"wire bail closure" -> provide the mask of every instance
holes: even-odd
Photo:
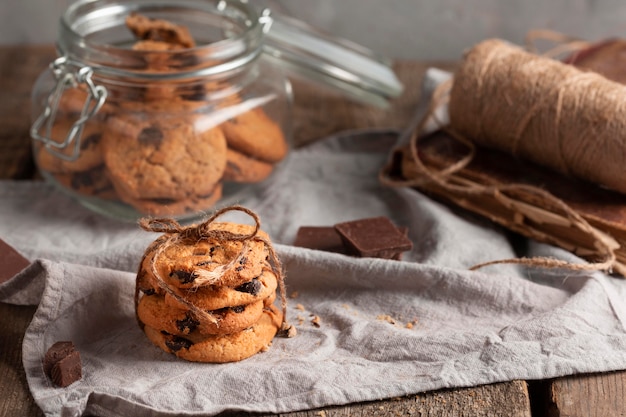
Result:
[[[47,97],[45,107],[42,113],[33,124],[30,132],[32,138],[43,143],[47,151],[59,158],[68,161],[73,161],[78,158],[80,150],[80,140],[85,123],[99,111],[107,97],[107,91],[105,87],[94,83],[92,79],[93,69],[88,66],[83,66],[75,62],[70,61],[65,55],[53,61],[50,65],[50,69],[56,80],[55,86]],[[77,87],[84,84],[87,88],[87,97],[79,117],[71,126],[65,138],[62,142],[55,141],[51,136],[53,126],[56,118],[61,97],[67,89]],[[58,151],[64,150],[73,144],[71,154]]]

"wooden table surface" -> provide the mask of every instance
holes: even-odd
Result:
[[[626,371],[593,375],[583,375],[540,381],[514,381],[477,387],[430,392],[366,403],[283,414],[290,417],[339,416],[513,416],[517,417],[540,416],[603,416],[626,416]],[[300,82],[294,84],[296,101],[294,122],[296,143],[303,144],[334,132],[354,128],[380,127],[403,128],[414,113],[419,96],[420,83],[426,67],[454,68],[451,63],[432,63],[402,61],[395,64],[396,72],[406,87],[406,92],[392,103],[391,109],[385,111],[351,103],[341,97]],[[31,155],[29,132],[30,120],[30,92],[35,79],[54,57],[54,49],[50,46],[0,47],[0,179],[19,180],[37,180],[38,176]],[[35,311],[34,307],[17,306],[0,303],[0,416],[43,416],[29,393],[21,361],[21,346],[24,333]],[[226,413],[222,416],[248,415],[240,413]]]

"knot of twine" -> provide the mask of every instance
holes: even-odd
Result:
[[[277,279],[281,301],[282,315],[281,334],[291,337],[295,334],[295,329],[286,320],[287,308],[286,286],[284,280],[284,274],[281,262],[272,245],[268,240],[259,235],[261,223],[258,215],[251,210],[238,205],[232,205],[218,210],[203,222],[195,225],[183,226],[173,219],[167,218],[143,218],[139,220],[139,226],[146,231],[163,233],[166,239],[158,245],[150,262],[150,269],[159,287],[178,302],[188,308],[200,322],[219,323],[218,318],[213,314],[200,308],[180,295],[177,289],[173,288],[165,281],[156,267],[156,263],[158,259],[166,249],[181,242],[197,242],[210,239],[222,243],[230,241],[241,241],[243,244],[238,254],[226,264],[220,265],[211,271],[199,269],[195,271],[196,277],[193,283],[192,291],[204,286],[219,284],[220,280],[225,274],[238,266],[247,253],[250,243],[254,241],[261,242],[268,251],[269,266]],[[240,211],[251,217],[254,221],[254,229],[249,234],[239,234],[224,230],[210,228],[217,218],[230,211]],[[135,293],[135,309],[136,311],[139,299],[138,288]]]
[[[616,84],[596,74],[583,73],[573,68],[574,73],[554,85],[543,86],[541,78],[533,80],[512,93],[503,77],[510,77],[515,85],[515,66],[528,65],[517,60],[501,62],[502,48],[510,55],[519,55],[527,61],[530,54],[498,41],[488,41],[478,47],[479,51],[469,51],[475,58],[464,62],[453,78],[439,85],[434,91],[427,111],[411,134],[408,145],[416,175],[410,178],[400,179],[387,175],[391,170],[388,165],[380,173],[381,183],[391,186],[421,187],[430,182],[456,195],[477,196],[490,196],[515,213],[532,217],[532,212],[517,196],[524,195],[529,200],[539,200],[561,212],[573,227],[589,236],[600,260],[588,263],[574,263],[546,257],[526,257],[495,260],[474,265],[469,269],[476,270],[493,264],[517,264],[545,268],[560,268],[582,271],[626,272],[617,261],[615,252],[620,246],[612,237],[589,224],[582,216],[563,201],[541,188],[524,184],[483,185],[470,182],[455,174],[468,166],[474,158],[479,144],[517,154],[519,146],[527,146],[523,156],[535,161],[534,154],[545,156],[548,142],[556,143],[552,147],[559,155],[551,157],[552,167],[568,174],[573,171],[580,173],[575,159],[570,157],[566,165],[562,150],[566,147],[579,147],[576,156],[582,158],[596,137],[592,135],[593,127],[581,128],[578,123],[568,127],[569,135],[564,135],[558,127],[575,121],[587,96],[580,94],[579,89],[592,89],[598,83]],[[463,158],[440,170],[428,168],[419,156],[419,144],[429,120],[434,120],[450,137],[464,145],[468,152]],[[436,109],[446,105],[449,109],[451,122],[446,125],[436,118]],[[544,57],[534,57],[532,65],[560,66],[565,65]],[[584,165],[606,173],[604,160],[596,156],[595,162]],[[577,92],[574,106],[564,107],[565,96]],[[540,115],[544,128],[529,130],[531,122],[535,124]],[[622,178],[613,171],[608,175],[611,183],[619,182]],[[545,77],[562,76],[563,71],[552,74],[548,71],[540,71]],[[545,232],[535,229],[534,236],[546,236]],[[622,94],[618,108],[626,108]],[[574,144],[567,142],[571,136],[577,136]],[[626,116],[620,120],[626,132]],[[532,136],[534,147],[527,148]],[[522,101],[529,101],[528,107],[521,105]],[[546,106],[553,106],[546,116]],[[499,72],[499,77],[493,77],[494,70]],[[491,88],[485,88],[485,83],[491,83]],[[556,96],[554,101],[545,98]],[[593,80],[583,85],[578,83]],[[524,94],[532,96],[524,98]]]

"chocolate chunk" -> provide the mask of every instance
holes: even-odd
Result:
[[[194,343],[189,340],[181,337],[176,336],[172,336],[171,338],[165,341],[166,346],[171,350],[175,352],[182,349],[189,349],[193,344]]]
[[[242,313],[245,311],[246,307],[245,305],[241,305],[237,306],[234,306],[230,308],[234,313]]]
[[[49,376],[52,368],[55,363],[66,356],[70,353],[76,349],[72,341],[59,341],[52,345],[45,354],[43,364],[44,372]]]
[[[170,273],[170,277],[178,279],[182,284],[185,284],[192,283],[195,279],[197,277],[195,273],[187,271],[179,270],[177,270]]]
[[[245,256],[244,256],[239,260],[239,264],[235,269],[235,271],[239,272],[243,270],[245,268],[245,264],[248,262],[248,258]]]
[[[189,333],[196,329],[199,326],[200,322],[196,320],[188,314],[187,314],[185,318],[181,320],[177,320],[176,322],[176,326],[178,330],[185,333]]]
[[[240,292],[252,294],[250,295],[258,295],[262,288],[262,283],[256,278],[254,278],[254,279],[235,288],[235,290]]]
[[[299,228],[294,242],[294,246],[320,250],[325,251],[345,254],[346,252],[343,242],[340,236],[333,226],[321,226],[317,227],[313,226],[303,226]]]
[[[50,378],[54,384],[60,387],[66,387],[82,378],[82,368],[80,354],[78,350],[73,350],[66,356],[61,359],[53,365],[50,374]]]
[[[398,227],[398,229],[404,236],[408,238],[408,227]],[[398,252],[398,253],[391,257],[391,259],[396,260],[402,260],[402,252]]]
[[[71,341],[58,341],[49,348],[44,357],[43,364],[44,371],[47,376],[51,378],[52,382],[57,386],[64,387],[78,380],[82,377],[82,369],[80,355]]]
[[[201,267],[210,265],[214,264],[218,263],[217,262],[210,260],[208,261],[203,261],[196,263],[196,266],[200,266]]]
[[[391,259],[399,253],[412,249],[412,242],[386,217],[380,216],[339,223],[334,226],[341,237],[348,252],[356,256]]]
[[[146,145],[153,145],[157,147],[160,145],[163,139],[163,132],[157,127],[152,126],[142,129],[138,136],[138,140],[141,144]]]
[[[0,239],[0,283],[7,281],[30,264],[30,262],[4,241]]]
[[[206,100],[207,96],[207,92],[204,86],[200,84],[195,84],[190,87],[182,87],[178,89],[179,94],[184,100],[195,101],[202,101]]]

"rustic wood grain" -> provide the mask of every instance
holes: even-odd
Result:
[[[27,327],[31,320],[36,308],[31,306],[18,306],[0,303],[0,357],[0,416],[11,417],[15,416],[34,417],[44,416],[42,412],[33,400],[29,392],[24,371],[22,365],[21,347],[24,334]]]
[[[34,82],[41,72],[43,72],[55,56],[54,48],[50,46],[28,47],[6,47],[0,47],[0,127],[0,178],[9,179],[25,179],[32,178],[35,173],[35,167],[31,155],[31,143],[29,133],[31,121],[30,96]]]
[[[551,417],[608,417],[626,416],[626,371],[574,376],[556,379],[550,385],[550,403],[547,408]]]
[[[254,417],[268,417],[272,416],[287,417],[338,417],[361,416],[393,417],[402,416],[437,417],[497,417],[501,416],[512,417],[530,417],[530,405],[527,387],[525,381],[515,381],[511,382],[462,389],[437,391],[403,397],[350,405],[328,407],[321,409],[275,415],[271,414],[253,414]],[[247,417],[251,414],[240,413],[222,413],[218,417]]]

